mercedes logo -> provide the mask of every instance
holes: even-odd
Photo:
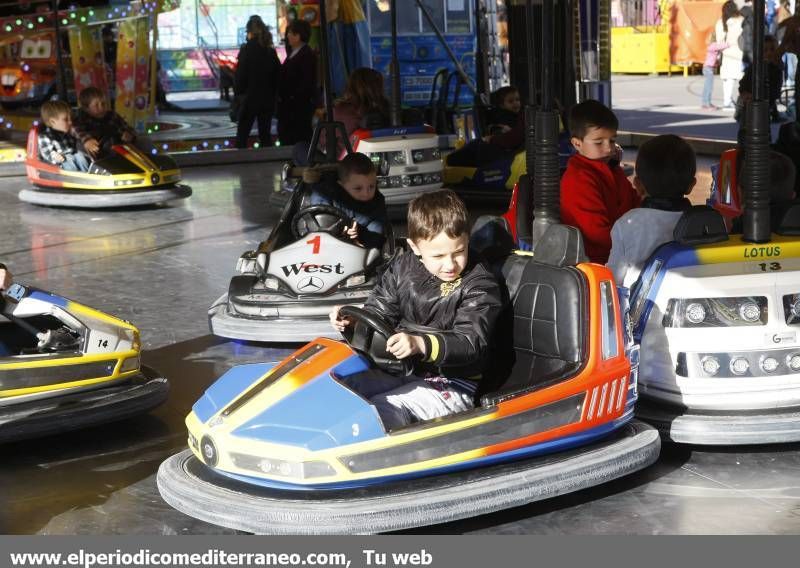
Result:
[[[324,282],[318,277],[312,276],[299,282],[297,289],[302,292],[312,292],[320,290],[324,286]]]

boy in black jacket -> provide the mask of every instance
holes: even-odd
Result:
[[[376,407],[387,431],[415,422],[448,415],[473,408],[477,382],[486,366],[494,326],[502,307],[500,288],[491,271],[477,258],[468,254],[468,218],[466,207],[451,189],[421,196],[412,201],[408,210],[408,243],[412,251],[399,256],[389,265],[363,307],[377,312],[393,323],[398,332],[387,339],[387,350],[399,359],[416,356],[414,375],[406,377],[394,377],[375,369],[358,374],[349,384]],[[352,322],[340,317],[338,305],[329,315],[334,328],[342,332]]]

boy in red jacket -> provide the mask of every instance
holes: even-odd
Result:
[[[579,154],[571,157],[561,181],[560,203],[562,222],[579,228],[583,235],[586,252],[592,262],[603,264],[607,262],[611,247],[611,228],[619,217],[640,204],[640,196],[627,178],[616,159],[617,153],[615,140],[619,122],[611,110],[596,100],[587,100],[574,106],[570,112],[569,122],[571,142]]]

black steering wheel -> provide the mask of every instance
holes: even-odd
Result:
[[[411,356],[400,360],[386,350],[386,342],[389,337],[395,334],[394,328],[381,316],[371,311],[353,306],[344,306],[339,310],[340,317],[346,317],[352,321],[352,325],[348,326],[343,333],[345,341],[356,351],[366,357],[377,367],[390,374],[398,376],[407,376],[413,373],[413,364]]]
[[[347,226],[352,222],[349,216],[338,208],[325,204],[317,204],[301,208],[293,217],[291,223],[291,227],[294,237],[299,239],[312,232],[325,232],[337,237],[341,236]]]

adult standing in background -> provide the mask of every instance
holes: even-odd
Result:
[[[291,51],[281,67],[280,80],[278,91],[278,135],[282,145],[292,145],[298,142],[310,142],[312,135],[311,121],[315,109],[317,96],[317,66],[316,55],[307,44],[311,34],[311,25],[304,20],[296,19],[288,23],[286,38]]]
[[[281,65],[273,45],[271,33],[258,15],[250,16],[246,26],[247,42],[241,46],[238,56],[238,63],[234,80],[234,91],[236,96],[242,99],[237,129],[237,148],[246,148],[249,135],[254,121],[257,121],[260,146],[271,146],[271,123],[276,101],[276,93]]]
[[[734,96],[739,81],[743,75],[743,53],[739,46],[739,38],[742,34],[743,17],[739,13],[734,0],[728,0],[722,7],[722,18],[716,22],[715,28],[716,42],[726,43],[729,47],[722,52],[720,75],[723,85],[723,109],[734,110]]]
[[[739,45],[743,53],[743,63],[745,68],[752,64],[753,60],[753,38],[754,14],[751,0],[744,0],[744,4],[739,7],[739,12],[743,19],[742,24],[742,33]]]

